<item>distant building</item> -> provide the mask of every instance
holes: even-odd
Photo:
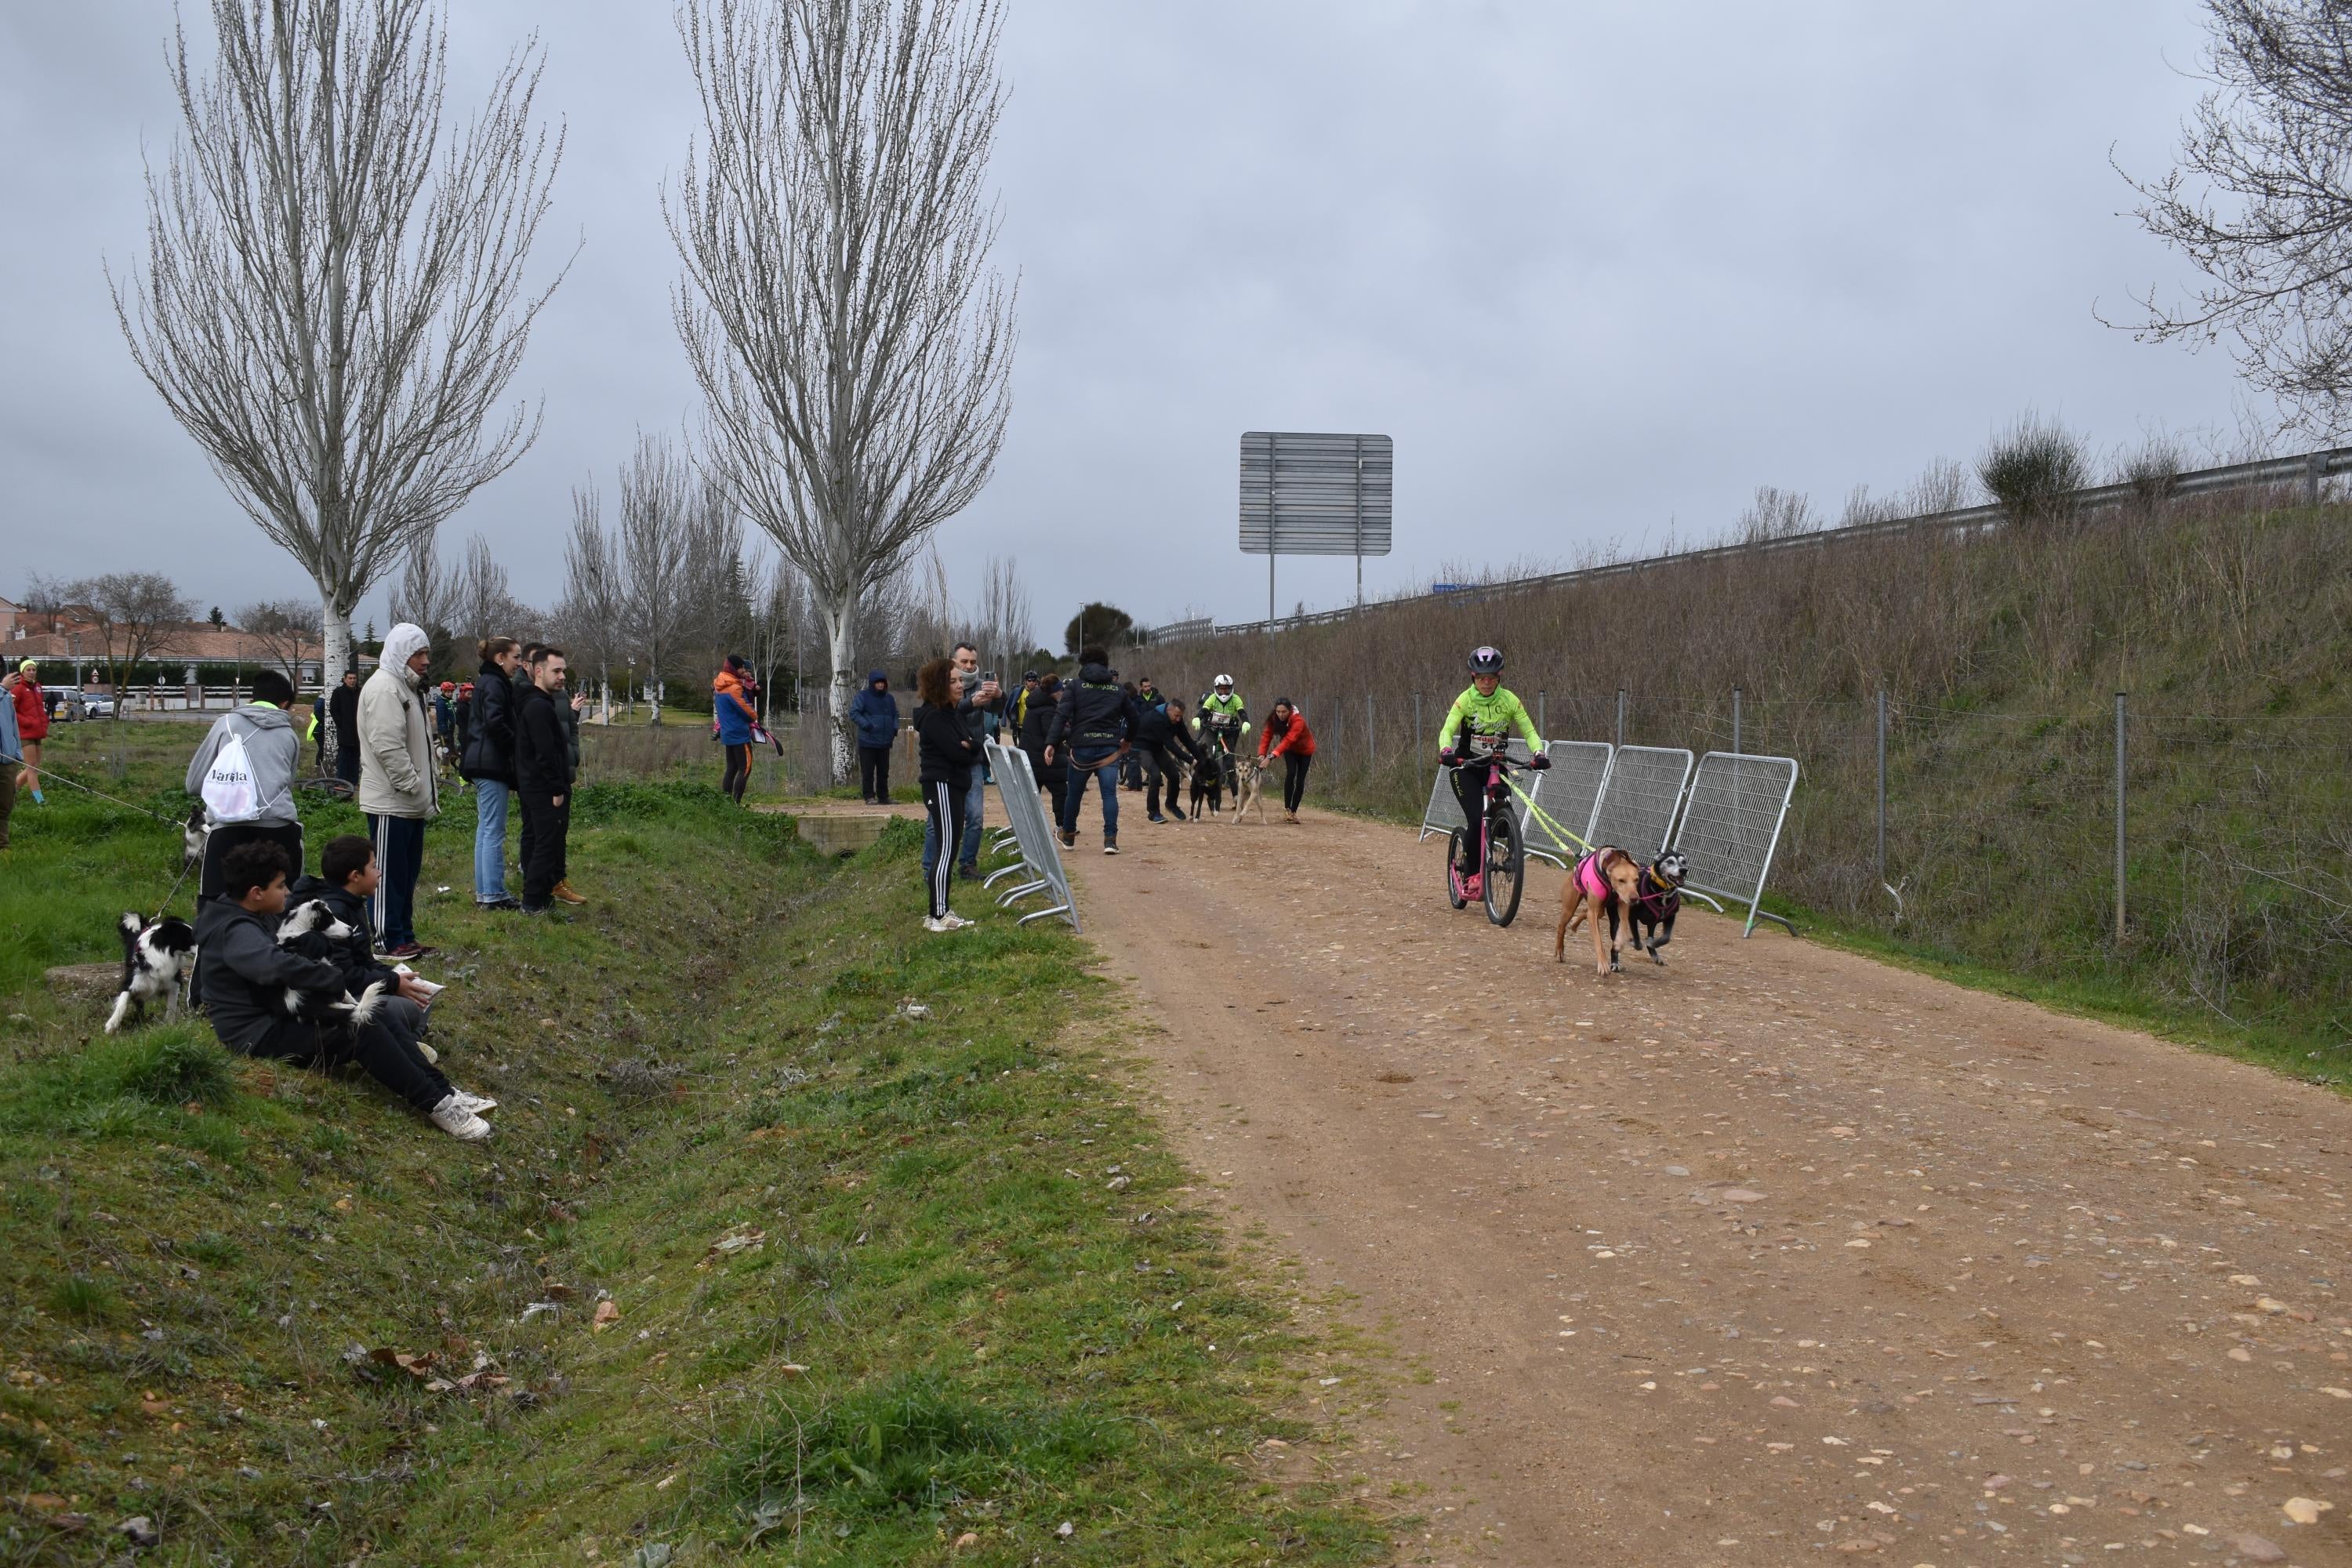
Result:
[[[305,638],[295,647],[229,626],[215,627],[207,621],[191,621],[173,626],[160,637],[153,653],[145,660],[170,675],[177,665],[183,684],[196,685],[200,666],[207,671],[284,668],[290,653],[297,687],[313,687],[321,679],[323,647],[317,637]],[[87,605],[66,605],[51,611],[31,611],[0,599],[0,646],[11,665],[27,657],[72,671],[75,684],[95,690],[105,688],[106,642],[99,616]],[[363,671],[374,666],[374,656],[362,652],[358,663]],[[65,684],[45,671],[46,684]]]

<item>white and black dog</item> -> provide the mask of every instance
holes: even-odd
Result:
[[[116,1033],[134,1009],[142,1014],[149,1004],[163,1002],[167,1018],[178,1007],[182,981],[194,972],[196,956],[195,931],[189,923],[173,916],[148,922],[135,911],[126,911],[117,922],[123,945],[123,980],[103,1031]]]
[[[343,1022],[356,1027],[371,1021],[387,987],[381,982],[369,984],[356,999],[346,990],[338,994],[289,988],[279,1000],[288,1016],[316,1023]],[[352,936],[354,928],[334,917],[322,901],[310,900],[298,906],[284,917],[277,935],[278,942],[310,959],[331,962],[332,946]]]
[[[210,831],[205,805],[199,801],[193,808],[184,828],[184,876],[200,867],[204,858]]]

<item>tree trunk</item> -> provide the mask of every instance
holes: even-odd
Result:
[[[327,710],[328,696],[338,689],[348,663],[351,646],[350,609],[340,605],[334,594],[321,590],[321,682],[314,711],[321,742],[318,753],[321,773],[332,773],[339,760],[340,741]]]
[[[852,593],[846,605],[826,605],[824,612],[828,636],[831,673],[829,698],[831,783],[837,785],[850,782],[856,761],[849,714],[856,685],[854,668],[854,628],[856,593]]]

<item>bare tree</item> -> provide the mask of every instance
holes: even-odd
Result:
[[[853,753],[845,716],[856,682],[856,611],[868,590],[904,565],[935,528],[971,501],[990,476],[1008,416],[1015,299],[987,262],[999,220],[982,186],[1003,96],[994,65],[1003,10],[996,0],[680,0],[677,25],[702,102],[705,133],[664,210],[687,277],[674,297],[674,318],[707,404],[713,462],[739,503],[806,579],[824,625],[831,668],[833,775],[845,780]]]
[[[519,458],[539,430],[537,412],[520,405],[500,422],[495,408],[520,360],[530,324],[562,277],[532,294],[521,279],[562,148],[530,123],[541,58],[528,43],[496,69],[479,115],[443,142],[447,17],[423,0],[211,0],[218,58],[208,76],[192,69],[185,30],[176,30],[169,61],[186,131],[163,175],[149,171],[146,276],[108,279],[132,357],[247,514],[310,574],[320,595],[329,684],[341,679],[353,607],[402,552]]]
[[[92,612],[110,688],[115,695],[114,717],[121,718],[122,689],[141,664],[173,651],[194,612],[194,604],[164,575],[152,572],[108,574],[68,584],[63,591],[66,599]]]
[[[2142,200],[2134,214],[2149,232],[2179,249],[2207,279],[2184,305],[2169,309],[2145,296],[2146,319],[2136,330],[2143,341],[2208,343],[2228,334],[2247,382],[2280,401],[2287,425],[2331,440],[2352,426],[2352,5],[2346,0],[2206,0],[2213,34],[2204,60],[2212,86],[2183,130],[2179,167],[2154,182],[2128,178]]]
[[[1034,648],[1033,608],[1028,593],[1019,579],[1016,564],[1009,558],[990,556],[984,568],[974,636],[987,660],[1002,672],[1014,668]]]
[[[298,687],[301,684],[301,670],[310,650],[320,647],[318,605],[299,598],[282,598],[248,605],[236,612],[237,628],[261,643],[268,666],[278,669]]]
[[[635,452],[619,472],[615,574],[622,623],[646,666],[646,684],[653,701],[652,722],[660,723],[663,670],[676,663],[698,629],[707,628],[730,563],[740,557],[742,523],[731,500],[714,474],[698,471],[693,458],[662,437],[642,436]]]
[[[446,635],[454,629],[454,613],[458,596],[459,574],[445,567],[440,561],[436,531],[417,534],[409,544],[398,585],[390,597],[388,610],[394,622],[409,621],[435,635]]]
[[[565,545],[566,589],[555,613],[561,637],[583,664],[593,661],[598,672],[600,699],[609,721],[611,665],[625,649],[623,618],[623,587],[614,542],[601,523],[601,499],[593,486],[573,491],[573,527]]]

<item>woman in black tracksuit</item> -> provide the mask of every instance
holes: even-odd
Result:
[[[909,721],[919,742],[919,781],[937,843],[942,847],[929,878],[929,910],[925,929],[934,931],[952,931],[970,923],[949,910],[949,889],[956,861],[950,850],[962,839],[971,769],[981,752],[956,710],[957,695],[950,659],[929,659],[917,673],[917,704]]]

